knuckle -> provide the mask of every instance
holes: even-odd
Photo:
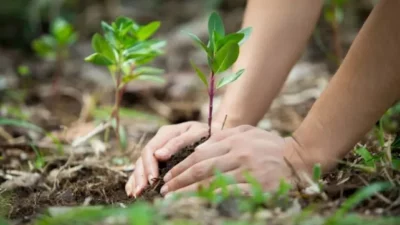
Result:
[[[182,147],[182,146],[184,143],[182,139],[180,138],[176,138],[172,139],[168,142],[167,147],[169,149],[174,148],[172,149],[177,149],[181,147]]]
[[[194,179],[197,180],[201,180],[204,176],[206,172],[206,168],[199,166],[193,166],[192,170],[193,176]]]

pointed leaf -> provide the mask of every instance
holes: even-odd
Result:
[[[206,54],[210,56],[209,50],[205,44],[195,35],[189,32],[186,32],[195,43],[197,45],[203,49],[206,53]]]
[[[364,147],[360,147],[362,148],[359,148],[355,150],[357,154],[361,156],[362,157],[364,162],[366,166],[373,167],[375,167],[375,163],[374,158],[368,150],[368,149]]]
[[[142,27],[140,27],[139,31],[137,33],[137,38],[140,40],[145,40],[152,36],[159,28],[161,24],[159,21],[154,21]]]
[[[243,69],[239,70],[238,72],[227,77],[224,77],[218,82],[217,89],[224,87],[226,85],[231,83],[235,81],[243,74],[245,70]]]
[[[200,79],[206,86],[207,88],[208,86],[208,84],[207,79],[203,72],[191,61],[190,61],[193,68],[195,69],[196,73]]]
[[[242,33],[232,33],[217,41],[216,45],[216,49],[217,51],[227,43],[230,42],[239,43],[243,39],[245,35]]]
[[[253,29],[251,28],[253,27],[249,27],[245,28],[237,32],[238,33],[242,33],[244,34],[244,38],[239,42],[239,45],[241,45],[246,41],[248,40],[251,34]]]
[[[98,53],[95,53],[85,58],[85,61],[93,63],[98,65],[102,65],[106,66],[113,65],[113,63],[110,59],[105,56]]]
[[[152,67],[140,67],[134,70],[134,72],[135,75],[159,75],[165,72],[163,71],[165,70],[161,69]]]
[[[165,79],[161,78],[163,77],[152,75],[140,75],[139,77],[138,75],[138,80],[145,80],[152,81],[160,83],[164,83],[166,82]]]
[[[114,32],[114,28],[107,23],[103,21],[101,23],[102,28],[105,33],[112,32]]]
[[[113,50],[109,43],[99,34],[96,33],[93,37],[92,40],[92,46],[95,51],[105,56],[115,63],[115,55]]]
[[[222,36],[226,35],[225,34],[225,30],[224,25],[222,19],[219,15],[218,13],[214,12],[210,15],[209,19],[208,24],[209,35],[211,36],[213,35],[213,31],[215,31]]]
[[[238,43],[230,42],[226,44],[216,53],[213,63],[213,71],[216,73],[220,73],[225,71],[233,65],[236,61],[238,57],[239,53],[239,47]]]
[[[32,43],[32,47],[39,56],[43,57],[47,57],[51,58],[55,57],[56,41],[52,36],[46,35],[40,38],[33,41]]]

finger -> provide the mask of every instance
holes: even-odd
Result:
[[[201,187],[205,188],[209,188],[212,183],[216,178],[217,177],[213,176],[203,180],[178,189],[174,191],[169,192],[169,193],[173,192],[174,193],[193,192],[198,191]],[[233,189],[233,185],[240,184],[245,184],[246,182],[244,178],[241,174],[241,170],[239,169],[235,169],[224,173],[223,175],[228,177],[232,177],[234,180],[233,184],[232,184],[228,186],[232,186]]]
[[[168,160],[171,156],[185,147],[191,145],[207,134],[207,129],[204,129],[193,131],[190,128],[189,130],[179,136],[175,137],[171,139],[160,149],[155,152],[155,158],[161,161],[165,161]]]
[[[135,180],[134,171],[129,178],[127,184],[126,182],[125,188],[126,194],[130,197],[132,197],[134,195],[135,187]]]
[[[219,188],[215,190],[214,189],[214,193],[228,194],[239,195],[245,195],[247,196],[251,194],[252,187],[250,184],[246,183],[239,183],[235,184],[229,185],[223,188]]]
[[[234,135],[239,134],[245,132],[254,128],[254,127],[247,125],[243,125],[233,128],[224,130],[213,135],[204,143],[198,146],[198,147],[213,144],[221,141],[225,139]]]
[[[147,179],[150,184],[152,184],[154,178],[157,178],[159,175],[158,168],[158,164],[157,160],[154,155],[154,152],[160,148],[164,145],[171,139],[175,137],[180,135],[182,131],[187,130],[181,123],[180,125],[170,126],[165,126],[160,129],[155,136],[151,139],[142,152],[141,157],[143,160],[144,169],[144,173],[147,175]]]
[[[189,168],[179,175],[173,178],[164,185],[161,190],[161,194],[163,195],[169,192],[177,190],[196,183],[206,179],[214,176],[216,170],[220,171],[224,173],[234,170],[240,167],[240,163],[230,162],[230,157],[226,155],[221,157],[216,157],[206,160],[200,162]]]
[[[141,193],[147,185],[147,180],[144,171],[143,163],[141,158],[139,158],[138,162],[137,160],[136,168],[134,172],[134,178],[136,185],[135,189],[133,194],[135,198],[141,194]]]
[[[181,162],[175,166],[165,175],[164,180],[166,182],[177,176],[185,171],[194,165],[202,161],[216,157],[218,157],[224,155],[229,152],[229,145],[226,143],[217,143],[212,145],[200,147],[201,148],[196,148],[195,152],[194,152]]]

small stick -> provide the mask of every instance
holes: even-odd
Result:
[[[223,130],[227,119],[227,113],[224,118],[223,124],[222,125],[221,130]]]
[[[109,122],[101,124],[98,126],[92,131],[85,136],[81,137],[79,137],[73,141],[71,145],[72,147],[76,147],[84,143],[91,138],[101,132],[107,128],[111,125],[111,122]]]

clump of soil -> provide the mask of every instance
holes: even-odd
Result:
[[[157,197],[161,197],[161,196],[160,192],[161,188],[165,183],[163,179],[167,172],[173,168],[174,166],[178,164],[185,159],[191,154],[193,153],[196,147],[205,142],[208,138],[204,137],[202,138],[196,142],[191,145],[187,146],[172,156],[168,161],[159,163],[159,177],[155,179],[153,185],[149,187],[145,190],[144,191],[140,198],[143,199],[151,201],[152,200]]]

